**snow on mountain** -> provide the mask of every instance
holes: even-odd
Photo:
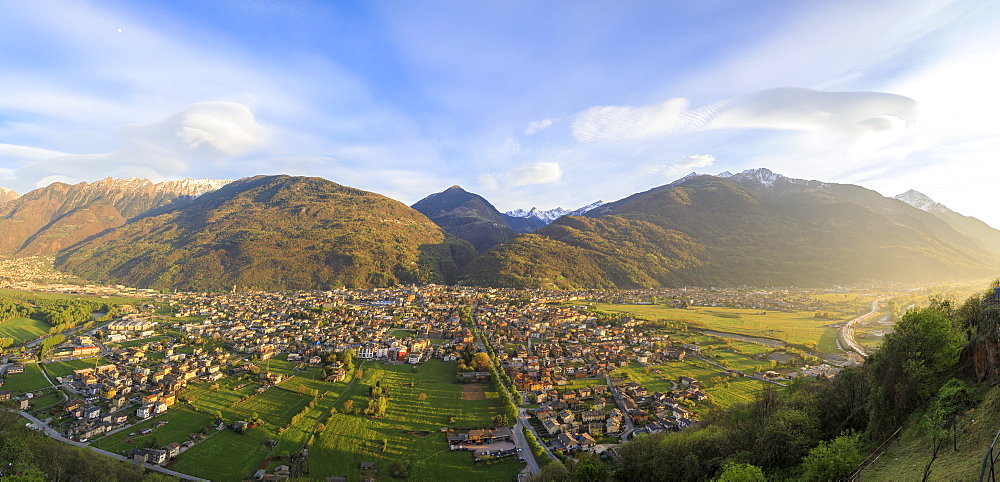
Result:
[[[232,180],[192,179],[188,178],[175,181],[165,181],[156,183],[144,178],[115,179],[110,177],[91,183],[87,188],[95,190],[108,190],[124,192],[148,191],[151,187],[154,193],[170,193],[180,196],[198,196],[207,192],[216,190],[232,182]]]
[[[572,211],[559,207],[547,210],[543,210],[533,207],[529,210],[519,209],[508,211],[505,214],[512,217],[525,218],[533,218],[541,221],[547,225],[562,216],[567,215],[571,215],[576,216],[581,215],[606,203],[604,200],[600,200]]]
[[[927,212],[932,212],[932,210],[949,210],[948,208],[934,201],[924,194],[915,190],[911,189],[906,192],[895,196],[893,198],[904,202],[914,207]]]
[[[15,199],[18,197],[18,194],[14,191],[8,188],[0,187],[0,203],[1,203]]]

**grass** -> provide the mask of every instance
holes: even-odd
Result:
[[[151,445],[155,448],[160,448],[173,442],[182,443],[188,440],[190,435],[208,426],[214,418],[210,415],[193,411],[179,404],[175,404],[164,414],[147,420],[121,431],[94,441],[92,445],[102,449],[117,453],[122,453],[130,449],[144,447]],[[146,435],[139,435],[138,433],[141,429],[150,428],[154,423],[165,420],[167,424]],[[137,434],[130,437],[129,433]]]
[[[241,434],[229,429],[224,429],[180,455],[176,463],[170,466],[171,470],[215,481],[233,481],[249,479],[270,450],[263,444],[268,438],[261,429],[250,429]]]
[[[486,399],[477,401],[462,400],[462,385],[453,382],[457,365],[431,360],[415,370],[408,365],[365,365],[363,378],[348,389],[340,399],[353,401],[356,408],[366,406],[367,387],[378,381],[390,387],[391,402],[386,416],[381,419],[338,413],[326,423],[326,430],[310,449],[311,477],[347,476],[351,479],[359,478],[359,463],[374,462],[379,469],[377,477],[388,481],[388,470],[393,460],[412,463],[408,476],[409,480],[510,480],[524,465],[514,460],[486,467],[476,467],[469,452],[448,452],[445,436],[438,428],[448,425],[450,415],[456,416],[455,426],[463,428],[493,427],[492,417],[500,412],[499,395],[488,385],[484,386]],[[408,434],[407,432],[429,432],[426,436]],[[420,400],[420,393],[426,394],[426,400]],[[386,442],[386,450],[382,452],[383,438]]]
[[[94,368],[95,364],[98,366],[109,364],[109,361],[102,357],[95,357],[86,359],[76,360],[46,364],[45,368],[50,377],[62,377],[73,374],[75,370],[90,368]]]
[[[115,346],[123,348],[127,348],[139,346],[151,342],[155,342],[163,340],[171,339],[172,337],[164,335],[157,335],[147,338],[127,341],[113,344],[109,344],[109,346]]]
[[[13,394],[18,395],[23,393],[52,387],[41,372],[39,366],[35,363],[24,364],[24,373],[18,374],[7,374],[2,390],[10,390]]]
[[[674,383],[680,376],[689,376],[702,382],[704,391],[709,395],[710,406],[723,407],[750,401],[762,390],[766,382],[747,378],[731,378],[724,370],[699,360],[688,359],[688,360],[645,366],[633,363],[614,372],[613,376],[627,376],[630,380],[638,382],[651,393],[657,391],[665,392],[673,389]],[[712,379],[722,380],[717,383]]]
[[[836,335],[835,329],[828,326],[837,322],[823,318],[816,318],[813,312],[784,312],[764,310],[708,307],[698,307],[686,309],[674,308],[663,305],[631,305],[597,304],[595,308],[604,312],[630,313],[643,318],[653,320],[660,319],[683,322],[705,327],[709,329],[752,336],[759,336],[773,338],[800,345],[818,345],[822,342],[827,351],[835,351],[836,345],[830,343]]]
[[[99,303],[118,304],[127,304],[136,305],[148,300],[148,298],[118,297],[113,296],[105,297],[97,295],[85,295],[66,293],[52,293],[4,289],[0,289],[0,296],[23,300],[33,299],[58,300],[77,299],[91,301]]]
[[[50,388],[35,392],[35,396],[31,399],[32,411],[37,411],[45,409],[57,404],[61,403],[65,400],[63,394],[58,388]]]
[[[939,455],[932,465],[930,480],[978,480],[982,462],[1000,426],[1000,387],[995,386],[987,390],[985,399],[978,409],[963,418],[964,422],[960,427],[956,451],[951,440],[939,451]],[[863,473],[863,478],[869,480],[918,480],[922,479],[924,469],[931,456],[932,451],[923,431],[919,429],[919,421],[922,414],[918,413],[912,417],[898,442],[894,443],[878,462]]]
[[[14,344],[19,344],[36,339],[47,334],[51,326],[45,322],[28,318],[23,318],[17,317],[0,323],[0,337],[9,337],[14,339]]]

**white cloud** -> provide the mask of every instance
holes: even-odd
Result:
[[[716,159],[713,155],[707,154],[698,154],[688,156],[679,161],[668,166],[664,166],[667,175],[672,175],[683,172],[686,173],[698,168],[710,166],[714,164]]]
[[[549,162],[540,162],[522,166],[509,170],[504,176],[507,184],[512,187],[516,187],[528,185],[550,184],[562,180],[562,171],[559,163]]]
[[[579,142],[629,140],[670,134],[686,130],[699,123],[700,115],[696,112],[689,109],[689,100],[682,98],[672,98],[662,103],[643,107],[621,106],[599,106],[590,108],[576,115],[571,127],[574,138]]]
[[[205,102],[192,105],[181,112],[156,123],[126,126],[118,130],[122,145],[115,151],[103,154],[67,154],[33,160],[12,171],[15,185],[22,189],[26,186],[38,187],[55,181],[72,182],[110,177],[145,177],[155,181],[180,175],[194,168],[203,167],[207,164],[220,164],[258,150],[266,144],[269,137],[269,130],[257,122],[249,108],[241,104],[230,102]],[[16,149],[8,148],[0,151],[23,152],[36,155],[45,151],[26,148]]]
[[[554,124],[554,120],[550,119],[544,119],[530,122],[525,131],[525,135],[532,135],[543,130],[548,128]]]

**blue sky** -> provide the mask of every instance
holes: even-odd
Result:
[[[312,175],[390,196],[408,204],[455,184],[488,197],[499,209],[579,207],[600,198],[612,200],[671,181],[692,171],[713,173],[763,167],[792,177],[859,184],[890,196],[914,188],[956,210],[1000,227],[1000,211],[990,205],[991,187],[1000,182],[995,154],[999,152],[1000,2],[853,1],[533,2],[123,1],[5,2],[0,28],[0,185],[24,192],[55,181],[75,182],[117,177],[233,179],[258,174]]]

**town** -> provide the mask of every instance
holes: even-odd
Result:
[[[56,437],[179,476],[218,478],[355,477],[422,469],[392,456],[440,427],[447,432],[438,449],[473,453],[466,463],[472,469],[499,464],[504,474],[533,473],[550,460],[587,452],[611,459],[616,445],[640,434],[680,430],[697,423],[701,412],[748,400],[769,386],[780,386],[795,376],[835,376],[837,369],[809,353],[705,334],[681,323],[668,323],[594,309],[595,303],[613,302],[619,305],[722,306],[761,310],[831,311],[844,308],[810,296],[811,290],[740,291],[700,289],[566,292],[509,290],[428,285],[383,289],[275,293],[259,292],[158,294],[119,289],[114,293],[128,296],[111,321],[85,323],[46,351],[34,339],[9,347],[1,361],[0,399],[22,412],[32,426]],[[356,464],[324,466],[321,457],[347,421],[355,425],[393,415],[409,395],[416,405],[435,395],[449,398],[440,418],[361,444]],[[218,453],[226,439],[253,432],[260,438],[227,473],[205,471],[204,459]],[[49,286],[48,290],[109,296],[104,290]]]

